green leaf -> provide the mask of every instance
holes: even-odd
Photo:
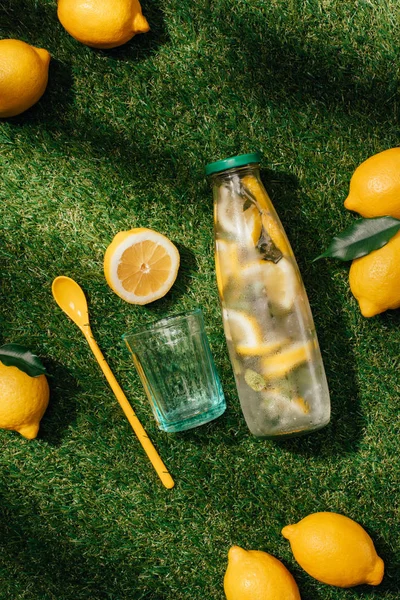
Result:
[[[254,204],[251,200],[247,198],[244,203],[243,206],[243,212],[244,212]]]
[[[333,238],[326,251],[314,259],[313,262],[321,258],[328,257],[337,258],[343,261],[349,261],[366,255],[373,251],[383,247],[400,229],[400,220],[394,218],[389,216],[375,218],[363,219],[358,220],[348,228]]]
[[[0,361],[7,366],[14,366],[33,378],[42,374],[46,374],[46,370],[39,357],[32,353],[22,345],[11,343],[0,346]]]

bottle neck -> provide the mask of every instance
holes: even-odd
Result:
[[[255,177],[259,177],[259,164],[252,164],[250,165],[246,165],[242,167],[237,167],[216,173],[211,177],[211,181],[213,185],[219,185],[225,181],[229,181],[238,177],[242,178],[248,175],[251,175]]]

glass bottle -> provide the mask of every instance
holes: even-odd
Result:
[[[330,402],[328,386],[308,299],[292,249],[271,201],[261,181],[259,171],[260,153],[253,153],[233,157],[207,165],[206,174],[211,178],[214,200],[215,250],[216,275],[221,304],[224,329],[242,410],[250,432],[259,437],[294,436],[320,429],[330,421]]]

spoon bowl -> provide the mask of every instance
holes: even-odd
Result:
[[[88,327],[89,325],[89,318],[87,301],[82,289],[76,281],[66,276],[59,276],[52,282],[52,291],[54,299],[58,305],[71,319],[79,328]]]

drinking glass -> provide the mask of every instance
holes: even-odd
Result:
[[[132,356],[133,361],[143,385],[155,418],[160,429],[169,432],[183,431],[206,423],[220,416],[226,409],[225,398],[211,352],[204,326],[203,314],[199,307],[192,311],[165,318],[140,330],[122,336]]]

